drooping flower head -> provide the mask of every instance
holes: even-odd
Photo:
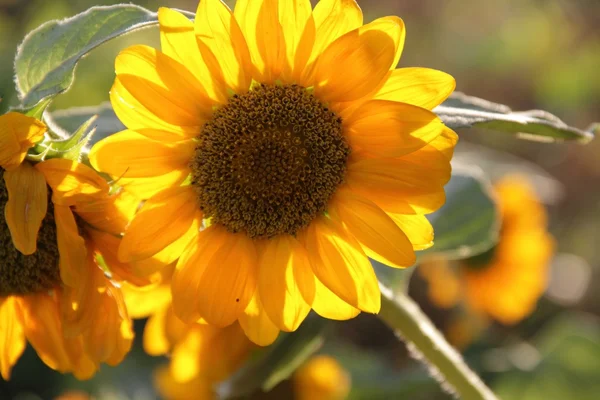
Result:
[[[90,378],[103,362],[114,365],[120,362],[130,347],[133,335],[120,290],[107,278],[97,262],[104,243],[96,239],[97,235],[107,234],[118,235],[128,218],[119,211],[116,197],[110,196],[106,182],[89,167],[69,160],[53,159],[34,164],[26,159],[28,150],[43,138],[47,128],[41,121],[13,112],[0,117],[0,163],[2,175],[0,182],[0,208],[5,212],[0,224],[1,256],[0,271],[0,371],[4,379],[8,379],[12,368],[24,350],[27,340],[35,349],[42,360],[50,367],[61,372],[71,372],[80,379]]]
[[[173,9],[159,9],[161,51],[142,45],[123,50],[116,59],[116,79],[110,94],[114,111],[128,129],[99,142],[89,154],[94,167],[113,176],[122,187],[147,200],[128,226],[118,252],[121,262],[134,262],[154,257],[168,264],[178,261],[171,285],[175,315],[187,322],[201,320],[222,328],[238,321],[252,340],[263,345],[272,342],[280,330],[294,331],[312,308],[323,317],[348,320],[362,311],[377,313],[380,307],[379,286],[368,256],[396,268],[414,264],[414,251],[432,246],[433,232],[424,215],[433,212],[445,202],[443,187],[450,177],[450,160],[457,138],[431,110],[454,90],[454,79],[443,72],[420,68],[395,69],[404,45],[404,23],[397,17],[383,17],[363,26],[362,12],[354,0],[321,0],[313,10],[309,1],[239,0],[233,12],[220,0],[201,0],[194,23]]]
[[[498,244],[486,253],[459,262],[455,270],[448,260],[438,260],[426,263],[418,268],[429,284],[429,296],[436,305],[446,308],[462,303],[472,318],[491,318],[505,324],[515,324],[532,313],[535,309],[538,300],[546,288],[549,264],[554,250],[554,240],[547,230],[547,215],[529,182],[523,176],[507,176],[495,184],[501,216],[501,229]],[[453,335],[460,341],[466,341],[461,331],[481,330],[485,325],[485,321],[471,321],[464,315],[453,326]]]

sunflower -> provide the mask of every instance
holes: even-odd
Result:
[[[77,378],[84,379],[91,377],[103,362],[114,365],[121,361],[130,348],[133,334],[121,292],[105,275],[98,263],[98,257],[107,243],[101,235],[118,235],[128,218],[117,210],[124,209],[115,196],[109,196],[107,183],[89,167],[65,159],[52,159],[34,164],[26,159],[28,150],[45,136],[46,126],[40,121],[15,112],[0,116],[0,162],[3,178],[0,182],[0,204],[4,210],[4,219],[0,224],[1,253],[0,277],[0,371],[4,379],[9,379],[12,367],[23,352],[27,340],[33,346],[42,360],[50,367],[61,372],[72,372]]]
[[[162,7],[158,12],[162,52],[140,44],[123,50],[116,59],[116,77],[110,96],[114,110],[127,129],[96,143],[89,156],[93,166],[119,180],[120,185],[146,201],[127,228],[117,254],[122,262],[134,262],[157,256],[167,264],[178,261],[171,285],[174,313],[185,322],[203,321],[221,328],[238,321],[251,339],[264,344],[266,336],[274,340],[280,330],[294,332],[312,308],[323,317],[341,320],[354,317],[361,311],[376,313],[380,310],[380,291],[369,257],[393,267],[407,267],[415,263],[415,251],[432,246],[433,230],[424,215],[438,209],[445,201],[443,186],[450,179],[450,160],[457,137],[431,110],[454,90],[454,78],[442,72],[420,68],[396,69],[406,35],[402,19],[388,16],[363,25],[362,11],[354,0],[321,0],[313,10],[309,1],[239,0],[232,11],[220,0],[201,0],[194,23],[176,11]]]
[[[488,252],[459,262],[457,271],[447,260],[440,259],[426,263],[420,267],[421,273],[429,283],[429,296],[434,303],[443,308],[448,308],[462,302],[469,311],[481,317],[490,317],[504,324],[515,324],[533,312],[539,299],[545,290],[549,265],[554,249],[554,241],[547,229],[547,217],[546,212],[527,180],[520,176],[506,176],[495,185],[501,216],[501,229],[498,244]]]

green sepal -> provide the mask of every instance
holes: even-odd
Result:
[[[17,112],[25,115],[31,117],[35,118],[41,121],[43,119],[44,113],[51,102],[51,99],[43,99],[36,104],[30,107],[26,108],[13,108],[9,111]]]
[[[66,138],[56,139],[47,136],[44,140],[33,147],[27,157],[31,161],[39,162],[46,159],[57,158],[69,159],[70,160],[80,162],[85,151],[86,146],[90,141],[95,131],[92,127],[98,117],[97,115],[94,115],[85,122],[71,135]]]

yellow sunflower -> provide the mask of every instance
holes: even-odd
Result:
[[[97,143],[89,154],[93,167],[119,179],[119,184],[146,201],[127,228],[117,256],[125,263],[158,257],[166,264],[178,261],[171,285],[174,313],[185,322],[202,320],[221,328],[238,321],[252,340],[276,337],[279,330],[294,331],[312,309],[325,318],[348,319],[363,311],[377,314],[381,305],[378,283],[368,257],[394,267],[408,267],[416,261],[414,251],[432,246],[433,230],[424,215],[438,209],[445,201],[443,186],[450,178],[450,160],[457,137],[431,110],[454,90],[454,78],[442,72],[420,68],[395,69],[402,51],[406,31],[400,17],[384,17],[364,25],[361,10],[354,0],[321,0],[313,10],[309,1],[238,0],[233,12],[220,0],[201,0],[194,23],[175,10],[159,9],[161,51],[141,45],[124,49],[116,59],[116,79],[110,95],[114,110],[127,129]]]
[[[117,211],[123,208],[116,197],[110,196],[107,183],[89,167],[68,160],[53,159],[34,164],[25,159],[29,149],[43,138],[47,128],[42,122],[15,112],[0,116],[0,162],[3,178],[0,182],[0,205],[4,211],[4,218],[0,224],[1,255],[0,272],[0,371],[4,379],[9,379],[12,367],[23,352],[27,340],[33,346],[42,360],[50,367],[61,372],[72,372],[77,378],[84,379],[91,377],[103,362],[114,365],[121,361],[130,348],[133,334],[121,292],[105,275],[97,260],[106,244],[104,240],[95,240],[98,234],[120,234],[128,217]]]
[[[437,260],[426,263],[420,267],[421,273],[429,283],[429,297],[440,307],[449,308],[463,301],[469,310],[481,315],[490,317],[504,324],[515,324],[533,312],[539,299],[546,288],[549,264],[554,250],[554,240],[547,230],[547,217],[545,209],[536,196],[533,189],[526,179],[520,176],[509,176],[504,178],[495,185],[500,211],[502,224],[498,244],[489,252],[458,263],[458,273],[447,260]]]

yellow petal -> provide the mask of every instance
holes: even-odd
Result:
[[[444,127],[441,135],[437,137],[428,144],[432,147],[438,151],[449,161],[452,159],[454,152],[455,147],[458,141],[458,135],[452,130],[450,128]]]
[[[0,355],[0,372],[4,380],[9,381],[12,368],[20,357],[25,348],[26,344],[24,332],[18,317],[15,307],[18,306],[14,297],[8,297],[0,300],[0,344],[1,348]]]
[[[158,12],[158,16],[160,27],[161,48],[162,52],[186,67],[203,86],[209,98],[216,102],[225,103],[227,96],[224,86],[216,79],[211,75],[210,71],[202,57],[196,39],[193,22],[182,14],[172,9],[161,7]]]
[[[71,371],[77,380],[88,380],[93,377],[99,368],[99,364],[91,359],[88,354],[85,353],[83,347],[83,341],[81,337],[69,338],[65,336],[65,349],[71,361]]]
[[[370,153],[385,157],[397,157],[414,152],[441,135],[444,127],[441,121],[434,113],[418,107],[403,103],[381,100],[372,100],[363,104],[344,120],[345,133],[352,148],[361,148]]]
[[[151,315],[167,308],[171,301],[171,294],[169,285],[163,285],[147,287],[136,287],[124,281],[121,286],[128,312],[131,318],[137,319],[149,317]]]
[[[330,211],[362,245],[365,252],[369,257],[387,265],[400,268],[411,266],[415,263],[416,257],[411,244],[405,233],[399,228],[389,216],[376,205],[370,201],[347,190],[339,191],[330,205]]]
[[[202,263],[201,271],[202,275],[198,286],[197,307],[202,317],[210,324],[221,327],[227,326],[234,322],[247,306],[257,285],[257,254],[252,240],[244,234],[233,234],[227,233],[223,244],[214,254],[211,258]]]
[[[129,178],[152,177],[167,174],[173,171],[186,169],[192,158],[195,150],[195,143],[190,140],[174,143],[166,143],[150,139],[134,131],[126,130],[107,137],[94,145],[89,155],[93,167],[98,170],[109,174],[116,178],[123,177]]]
[[[251,341],[260,346],[267,346],[273,343],[277,338],[280,331],[276,325],[271,320],[268,315],[260,298],[259,291],[256,291],[249,304],[239,318],[239,322],[245,333]]]
[[[387,214],[406,235],[412,244],[414,250],[423,250],[433,246],[434,234],[433,227],[424,215],[408,215],[389,213]]]
[[[172,346],[177,344],[181,342],[188,333],[195,325],[191,324],[187,324],[177,317],[175,314],[172,305],[167,309],[167,313],[165,319],[166,322],[165,327],[165,333],[167,338]]]
[[[246,308],[256,288],[257,274],[257,259],[256,250],[251,239],[244,234],[233,234],[226,231],[222,226],[213,225],[198,234],[197,239],[192,241],[179,259],[176,271],[173,276],[172,287],[173,303],[176,315],[185,321],[196,320],[200,317],[204,318],[208,323],[216,326],[223,327],[233,323]]]
[[[117,76],[110,91],[110,100],[113,108],[120,121],[129,129],[134,130],[151,138],[163,138],[170,141],[178,141],[197,136],[201,129],[201,125],[179,125],[174,122],[167,122],[173,119],[161,112],[155,113],[146,107],[142,101],[137,99],[133,94],[128,91],[118,76]]]
[[[186,232],[165,248],[150,258],[130,263],[130,267],[134,274],[141,276],[149,276],[156,273],[177,260],[183,253],[191,241],[195,239],[202,226],[202,214],[198,211],[192,219],[190,226]]]
[[[118,365],[129,351],[131,347],[134,335],[131,322],[128,316],[123,297],[119,289],[110,282],[106,280],[105,292],[96,294],[101,298],[99,306],[94,310],[94,323],[84,335],[84,344],[86,351],[90,356],[92,360],[99,362],[105,362],[110,365]]]
[[[314,9],[313,13],[315,28],[315,41],[309,63],[318,58],[329,45],[344,34],[360,27],[363,23],[363,15],[361,10],[355,0],[323,0],[318,2]]]
[[[145,45],[135,45],[120,52],[115,61],[115,70],[121,86],[143,105],[149,111],[168,123],[179,126],[201,126],[212,113],[212,103],[209,99],[203,87],[187,68],[178,62],[155,49]]]
[[[302,245],[294,237],[287,235],[279,235],[267,241],[265,248],[260,256],[258,290],[262,300],[262,304],[269,317],[278,328],[285,331],[295,331],[308,314],[311,308],[311,304],[314,297],[314,277],[306,251]]]
[[[72,370],[73,366],[72,360],[66,348],[66,344],[63,335],[58,307],[57,303],[47,294],[39,294],[26,296],[20,299],[19,303],[22,321],[25,334],[28,340],[44,363],[51,368],[63,373]]]
[[[173,309],[176,316],[182,320],[189,323],[194,322],[201,318],[198,307],[196,305],[196,294],[199,283],[202,276],[202,271],[198,267],[199,263],[208,261],[223,244],[226,236],[226,232],[218,227],[211,226],[199,232],[188,244],[180,254],[177,264],[177,268],[172,277],[172,282],[171,286],[172,292]]]
[[[103,198],[84,203],[78,203],[72,208],[74,212],[86,222],[91,228],[118,236],[124,231],[125,227],[133,217],[141,203],[140,199],[127,192],[121,191],[120,193]]]
[[[144,332],[144,349],[148,354],[157,356],[166,354],[176,345],[182,342],[187,336],[192,329],[194,329],[195,324],[186,324],[174,315],[172,307],[168,307],[155,313],[149,318],[146,324]]]
[[[349,184],[354,188],[360,186],[361,190],[384,188],[390,191],[395,191],[399,193],[415,190],[423,190],[441,188],[449,181],[451,172],[450,164],[443,156],[436,159],[436,154],[420,151],[401,158],[364,158],[349,163],[347,176]],[[442,156],[438,151],[437,156]]]
[[[279,21],[279,13],[278,0],[240,0],[235,3],[234,15],[244,35],[254,64],[258,70],[260,76],[259,80],[264,83],[271,83],[278,78],[282,71],[286,55],[285,43],[282,26]]]
[[[405,103],[431,110],[440,104],[454,91],[456,83],[454,78],[445,72],[424,68],[401,68],[393,71],[391,75],[380,90],[375,94],[374,99],[379,100],[386,100]]]
[[[330,45],[316,61],[315,70],[315,95],[325,102],[346,102],[355,100],[371,92],[380,85],[387,75],[394,62],[397,50],[403,42],[403,22],[398,18],[387,17],[379,19],[369,24],[345,34]],[[351,64],[353,68],[338,68],[341,61]]]
[[[0,166],[6,170],[14,169],[22,163],[28,150],[36,143],[42,140],[47,129],[46,125],[37,119],[15,112],[11,112],[0,116]]]
[[[102,258],[111,273],[111,278],[124,284],[123,280],[139,286],[151,285],[152,279],[146,274],[137,274],[135,269],[129,264],[120,262],[117,255],[118,249],[120,242],[120,237],[117,237],[112,234],[99,231],[95,229],[90,229],[86,232],[92,240],[96,251]]]
[[[170,187],[174,187],[178,186],[187,178],[190,173],[190,168],[180,168],[163,175],[144,178],[122,178],[118,180],[118,184],[126,191],[140,199],[148,199],[160,192]]]
[[[70,337],[75,337],[90,328],[94,321],[95,310],[100,306],[101,300],[99,292],[105,288],[102,272],[96,262],[95,255],[92,248],[88,246],[85,263],[77,266],[79,274],[76,286],[70,286],[64,285],[61,290],[57,290],[58,301],[61,311],[61,317],[64,335]]]
[[[319,280],[340,298],[354,307],[366,312],[375,313],[379,312],[381,298],[377,279],[370,263],[359,244],[341,225],[326,217],[318,217],[309,226],[306,233],[306,246],[314,273]]]
[[[204,347],[208,347],[207,343],[211,338],[198,333],[197,329],[189,333],[174,349],[172,355],[170,369],[175,379],[180,382],[188,382],[200,375],[201,363],[206,361],[200,359],[200,354]]]
[[[107,183],[98,173],[88,166],[70,160],[54,158],[36,164],[35,168],[42,172],[53,193],[53,202],[66,205],[74,205],[81,201],[85,202],[91,199],[102,198],[106,196],[109,191],[109,187]]]
[[[55,205],[54,210],[57,232],[57,240],[60,257],[59,263],[61,278],[64,283],[73,288],[77,287],[81,279],[82,268],[87,262],[87,251],[85,241],[80,235],[78,226],[71,210],[68,206]]]
[[[14,246],[22,253],[26,255],[32,254],[36,251],[38,232],[42,222],[46,216],[48,199],[47,186],[43,175],[26,161],[16,168],[4,172],[4,179],[8,197],[4,212],[6,222],[10,230]]]
[[[225,328],[216,330],[210,342],[210,348],[204,350],[204,352],[200,355],[202,359],[208,359],[210,363],[203,363],[202,374],[214,382],[219,382],[231,376],[249,357],[249,353],[255,346],[249,341],[239,323],[235,323]],[[211,328],[208,325],[199,325],[200,328],[204,329]]]
[[[251,56],[244,36],[235,18],[227,6],[220,0],[201,0],[198,6],[195,22],[195,32],[199,42],[201,53],[214,77],[222,76],[228,87],[238,94],[249,90],[252,79],[252,67]]]
[[[166,354],[170,349],[171,345],[165,333],[166,313],[168,309],[164,308],[155,311],[148,319],[144,328],[143,339],[143,346],[145,351],[150,355],[156,356]]]
[[[356,317],[360,312],[360,310],[352,306],[345,301],[341,299],[316,278],[315,281],[315,295],[312,306],[313,309],[316,313],[324,318],[336,320],[347,320]]]
[[[283,68],[293,68],[295,64],[296,55],[300,46],[304,31],[312,15],[312,7],[309,0],[295,0],[290,2],[284,1],[279,1],[279,21],[283,29],[283,35],[285,43],[286,62]],[[292,71],[284,71],[286,75],[284,79],[291,77]],[[312,49],[312,44],[310,49],[305,57],[309,56]],[[304,63],[308,60],[306,57]]]
[[[192,224],[196,215],[199,211],[196,203],[194,189],[189,186],[169,188],[146,201],[129,225],[119,247],[119,259],[124,262],[142,260],[153,256],[178,239],[187,231]]]
[[[399,159],[362,159],[352,163],[348,166],[347,181],[352,191],[370,200],[387,212],[403,214],[425,214],[433,212],[443,205],[445,201],[445,195],[443,187],[450,177],[450,166],[448,162],[438,165],[431,165],[431,171],[426,167],[401,158]]]

